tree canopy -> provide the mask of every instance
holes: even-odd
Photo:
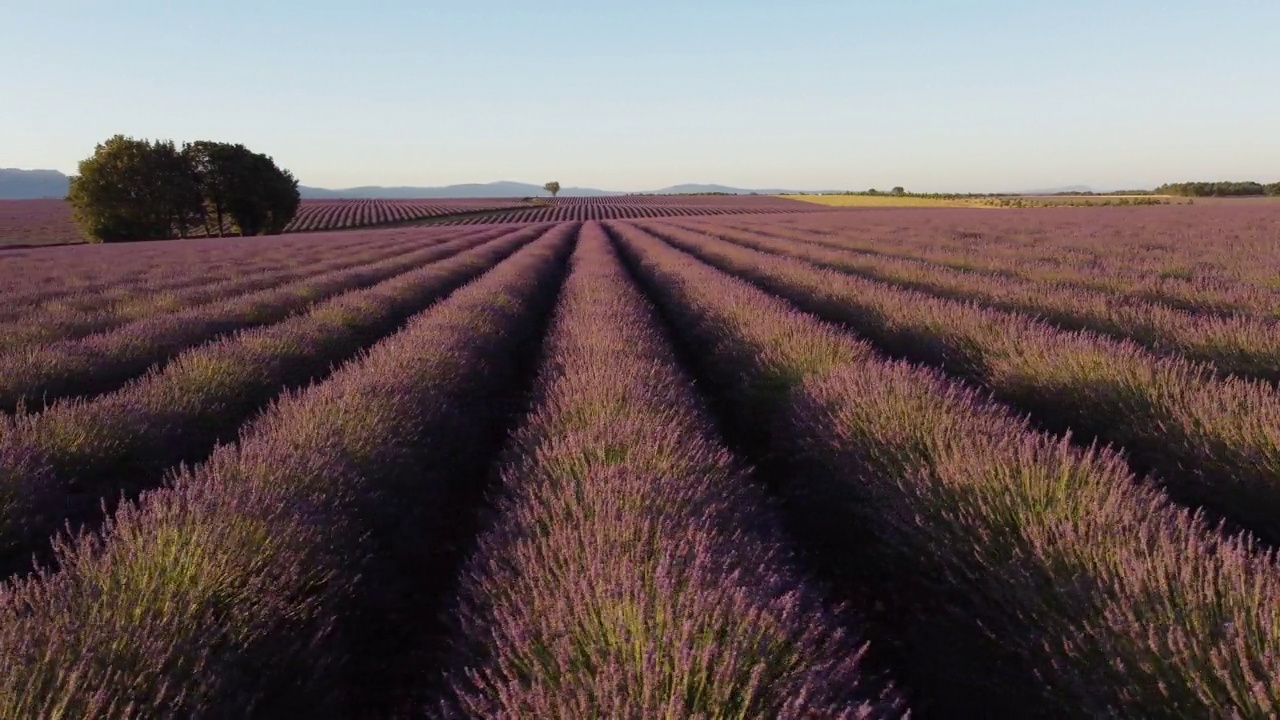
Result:
[[[244,235],[275,234],[282,232],[300,205],[297,180],[287,171],[278,168],[270,157],[250,151],[243,145],[201,141],[177,147],[173,141],[145,141],[117,135],[98,145],[93,155],[79,164],[79,176],[72,178],[68,197],[78,224],[91,237],[100,242],[175,238],[196,234],[221,236],[229,232]]]
[[[548,191],[552,196],[553,198],[557,196],[561,188],[561,184],[557,181],[553,181],[545,184],[544,189]]]
[[[1265,195],[1280,196],[1280,182],[1265,185],[1254,181],[1220,181],[1216,182],[1195,182],[1173,183],[1162,185],[1155,190],[1156,194],[1197,197],[1222,197],[1261,196]]]

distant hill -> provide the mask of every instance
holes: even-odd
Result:
[[[1096,192],[1092,187],[1085,185],[1074,185],[1055,188],[1028,190],[1022,191],[1016,194],[1025,195],[1044,195],[1067,194],[1078,194]]]
[[[38,170],[0,169],[0,199],[26,199],[65,198],[69,189],[69,180],[67,176],[55,170]]]
[[[768,195],[795,194],[802,191],[782,189],[747,189],[715,184],[680,184],[643,194],[702,194],[711,193],[734,194],[755,194]]]
[[[495,198],[528,197],[548,194],[540,185],[508,181],[500,181],[484,184],[477,183],[430,187],[398,187],[366,186],[343,189],[328,189],[300,186],[300,192],[303,198],[325,199],[348,198],[393,198],[397,199],[462,198]],[[561,190],[560,196],[604,196],[626,194],[587,188],[568,187]]]
[[[356,198],[487,198],[528,197],[548,194],[540,185],[509,181],[501,181],[485,184],[466,184],[432,187],[392,187],[368,186],[334,190],[300,186],[301,197],[319,199]],[[715,184],[682,184],[656,190],[627,192],[578,187],[565,187],[558,194],[564,197],[593,197],[620,196],[630,194],[686,194],[709,193],[744,194],[785,194],[793,191],[774,189],[750,190]]]
[[[308,199],[386,199],[513,198],[547,195],[540,184],[507,181],[420,187],[405,187],[365,186],[341,189],[331,189],[303,186],[299,188],[302,197]],[[0,199],[65,198],[69,188],[69,177],[55,170],[34,170],[0,169]],[[747,189],[717,184],[692,184],[675,185],[655,190],[633,191],[615,191],[583,187],[565,187],[559,194],[565,197],[602,197],[635,194],[703,194],[707,193],[775,195],[814,192],[774,188],[764,189]],[[1090,188],[1077,186],[1047,190],[1028,191],[1022,194],[1047,194],[1069,192],[1087,192]]]

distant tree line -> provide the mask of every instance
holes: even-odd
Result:
[[[1193,197],[1230,197],[1253,196],[1280,196],[1280,182],[1265,185],[1254,181],[1221,181],[1219,182],[1190,182],[1165,184],[1157,188],[1155,192],[1159,194]]]
[[[144,141],[118,135],[97,146],[94,155],[79,163],[79,175],[71,179],[68,198],[78,225],[93,239],[100,242],[182,238],[194,235],[205,236],[279,234],[292,219],[300,203],[298,182],[290,172],[280,169],[270,157],[250,151],[244,145],[202,141],[177,146],[173,141]]]

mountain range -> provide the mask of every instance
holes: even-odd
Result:
[[[68,178],[61,172],[54,170],[24,170],[0,168],[0,199],[21,199],[62,198],[66,196],[68,191]]]
[[[541,185],[510,181],[489,182],[430,187],[394,187],[370,186],[340,189],[328,189],[300,186],[300,192],[303,198],[492,198],[529,197],[548,194]],[[654,190],[636,191],[616,191],[582,187],[565,187],[560,190],[559,195],[567,197],[604,197],[634,194],[687,194],[706,193],[782,195],[794,191],[779,189],[746,189],[714,184],[682,184]]]
[[[318,199],[361,199],[498,198],[529,197],[547,194],[541,185],[509,181],[428,187],[398,187],[368,186],[339,189],[330,189],[300,186],[300,193],[303,198]],[[0,199],[64,198],[68,191],[69,178],[57,170],[34,170],[0,169]],[[565,187],[558,194],[568,197],[602,197],[635,194],[687,194],[710,193],[775,195],[802,192],[841,192],[831,190],[819,191],[772,188],[764,189],[747,189],[717,184],[681,184],[654,190],[624,192],[582,187]],[[1047,194],[1067,192],[1089,192],[1089,186],[1071,186],[1066,188],[1026,191],[1020,194]]]
[[[481,184],[477,183],[430,187],[396,187],[368,186],[340,189],[329,189],[304,186],[299,187],[301,197],[314,199],[371,198],[408,199],[429,198],[497,198],[528,197],[547,194],[541,185],[508,181]],[[0,199],[22,199],[63,198],[68,194],[69,178],[57,170],[25,170],[0,168]],[[760,194],[784,194],[791,191],[780,189],[745,189],[713,184],[685,184],[644,192],[641,194],[691,194],[695,193]],[[618,196],[637,193],[578,187],[566,187],[559,192],[561,196],[579,197],[598,196]]]

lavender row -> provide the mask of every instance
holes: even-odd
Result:
[[[649,307],[629,281],[598,224],[584,227],[544,353],[534,412],[508,446],[496,525],[484,535],[463,576],[454,644],[460,648],[446,714],[473,717],[867,717],[902,713],[890,694],[882,698],[862,674],[860,649],[797,576],[759,488],[723,447],[695,401],[691,384],[681,373]]]
[[[9,352],[19,348],[45,343],[78,339],[89,335],[108,331],[141,319],[188,310],[200,305],[225,301],[236,296],[270,289],[280,285],[390,259],[434,243],[415,239],[390,243],[379,243],[344,252],[345,248],[326,248],[315,258],[296,258],[292,261],[266,264],[252,262],[249,258],[232,276],[222,280],[201,277],[200,268],[188,269],[188,284],[160,292],[126,284],[117,287],[114,292],[80,294],[22,312],[16,319],[0,323],[0,351]]]
[[[663,228],[663,238],[705,260],[797,303],[802,309],[845,324],[894,355],[938,367],[981,386],[1055,431],[1070,431],[1087,439],[1097,438],[1123,448],[1139,471],[1154,471],[1179,503],[1205,508],[1273,544],[1280,543],[1280,393],[1266,382],[1216,378],[1209,368],[1177,359],[1155,357],[1137,346],[1085,332],[1065,332],[1031,318],[931,296],[819,268],[805,262],[755,251],[704,236]]]
[[[776,222],[755,223],[725,218],[737,228],[775,234],[788,239],[802,238],[883,257],[897,257],[989,277],[1009,277],[1060,284],[1135,300],[1158,303],[1196,313],[1243,314],[1280,319],[1280,294],[1272,282],[1280,267],[1276,244],[1280,234],[1272,211],[1265,208],[1135,208],[1118,214],[1087,210],[1053,214],[1064,221],[1050,222],[1039,212],[981,213],[958,211],[816,216],[798,216],[784,225]]]
[[[316,380],[446,294],[483,272],[540,234],[537,229],[528,229],[394,277],[366,289],[340,295],[280,323],[237,333],[187,351],[163,367],[112,393],[92,399],[57,403],[40,415],[0,419],[0,494],[8,495],[11,511],[0,519],[0,574],[27,567],[31,554],[47,550],[49,535],[65,524],[77,525],[95,519],[104,503],[110,507],[121,494],[130,497],[159,483],[167,469],[178,463],[202,460],[217,442],[233,440],[239,426],[283,391]]]
[[[294,255],[308,256],[363,246],[372,239],[392,239],[393,233],[381,230],[375,234],[366,231],[339,233],[321,236],[310,235],[186,240],[59,247],[19,252],[6,252],[0,256],[0,265],[5,271],[0,277],[0,297],[5,297],[5,305],[39,303],[78,293],[109,292],[123,284],[144,284],[158,289],[166,287],[166,282],[186,283],[186,279],[173,277],[189,273],[192,268],[208,269],[211,274],[230,273],[247,258],[273,258],[285,260]]]
[[[245,432],[237,445],[223,446],[205,463],[119,511],[101,537],[88,536],[60,548],[62,570],[0,585],[0,717],[350,717],[361,708],[350,705],[354,668],[369,659],[355,652],[363,637],[352,610],[387,590],[366,574],[385,549],[378,541],[391,534],[404,542],[398,549],[410,554],[435,550],[454,513],[451,495],[475,481],[476,466],[493,449],[483,442],[515,380],[513,358],[528,348],[553,300],[574,228],[559,228],[439,304],[324,382],[280,400]]]
[[[1130,476],[1121,457],[1109,451],[1088,451],[1043,434],[984,397],[930,370],[880,359],[868,345],[633,228],[613,225],[630,262],[658,303],[666,309],[709,383],[762,444],[754,452],[784,465],[779,486],[800,535],[838,578],[883,575],[873,594],[886,611],[882,621],[902,631],[912,670],[897,675],[907,687],[927,696],[931,681],[964,680],[953,692],[979,709],[1025,687],[1036,704],[1018,708],[1025,716],[1263,717],[1280,712],[1280,566],[1243,539],[1230,540],[1168,503],[1162,494]],[[957,648],[968,643],[1011,665],[977,665]]]
[[[299,208],[298,213],[285,229],[285,233],[348,228],[425,219],[440,216],[523,207],[519,199],[505,199],[394,200],[380,199],[353,199],[326,201],[315,200],[303,203]]]
[[[1081,288],[1005,277],[986,277],[934,267],[914,261],[855,254],[819,244],[778,239],[754,233],[706,226],[705,232],[748,248],[799,259],[827,268],[937,296],[1035,316],[1067,330],[1087,330],[1132,341],[1160,355],[1180,357],[1213,365],[1220,373],[1280,382],[1280,322],[1247,316],[1222,316],[1191,313],[1160,304],[1139,301]]]
[[[224,304],[198,306],[182,311],[138,321],[112,331],[31,348],[26,348],[0,355],[0,409],[11,410],[27,403],[39,407],[58,399],[109,392],[134,377],[188,349],[233,332],[280,321],[324,299],[374,284],[418,266],[442,259],[484,242],[484,236],[470,238],[434,245],[377,262],[325,274],[246,295]]]
[[[528,207],[486,214],[482,216],[440,220],[437,224],[463,225],[502,223],[590,221],[613,219],[681,217],[695,216],[821,212],[820,207],[787,201],[784,205],[768,203],[715,206],[614,203],[604,204],[552,204]]]
[[[399,235],[355,237],[349,234],[338,242],[322,242],[304,247],[265,245],[259,249],[236,245],[239,252],[218,259],[189,256],[172,247],[168,256],[155,257],[145,272],[129,272],[85,282],[78,282],[74,274],[75,257],[67,259],[69,267],[64,267],[64,280],[0,296],[0,320],[11,322],[43,314],[110,310],[119,305],[146,302],[169,293],[176,293],[242,278],[247,275],[293,269],[343,258],[352,253],[374,253],[389,247],[401,246],[414,239]],[[12,273],[27,273],[35,271],[27,264],[13,264]]]

